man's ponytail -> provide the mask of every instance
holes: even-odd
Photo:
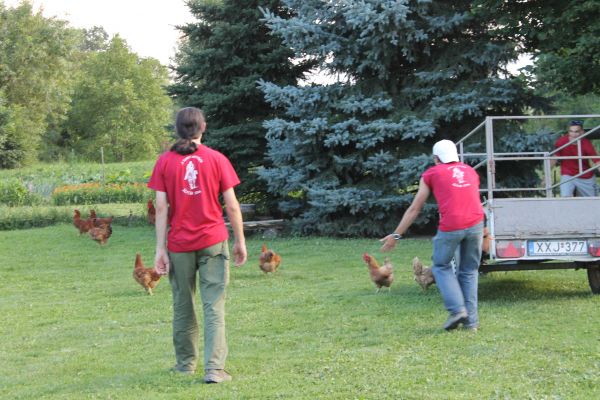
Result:
[[[197,149],[197,144],[190,139],[186,138],[180,138],[173,144],[170,150],[182,155],[193,154]]]
[[[170,150],[182,155],[190,154],[196,151],[199,146],[194,142],[192,140],[200,137],[203,133],[202,128],[205,118],[202,110],[194,107],[181,108],[177,113],[175,123],[176,133],[179,138],[176,143],[172,146]]]

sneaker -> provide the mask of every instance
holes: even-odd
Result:
[[[220,383],[232,380],[232,376],[223,369],[213,369],[209,370],[205,370],[204,382],[208,384],[213,383]]]
[[[453,314],[451,314],[446,321],[443,326],[444,329],[448,331],[455,329],[462,323],[463,323],[467,322],[468,314],[464,311],[459,313]]]

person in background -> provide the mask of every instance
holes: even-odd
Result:
[[[590,167],[592,163],[598,165],[600,162],[600,158],[582,159],[582,170],[579,169],[579,159],[566,159],[560,160],[561,179],[560,192],[560,197],[574,197],[576,193],[579,197],[590,197],[598,195],[598,190],[594,171],[590,171],[576,178],[572,178]],[[584,134],[583,123],[582,121],[575,120],[570,122],[567,135],[562,136],[555,142],[555,148],[558,148],[579,137]],[[591,141],[586,138],[581,138],[581,156],[596,156],[598,155]],[[579,156],[577,143],[576,142],[556,152],[555,156]],[[558,160],[550,160],[551,167],[555,166]]]
[[[453,330],[463,324],[464,328],[475,331],[479,328],[478,305],[478,270],[480,263],[482,247],[484,213],[479,194],[480,179],[473,168],[459,161],[455,144],[449,140],[441,140],[433,145],[434,166],[426,170],[420,179],[418,191],[394,232],[380,240],[383,244],[380,251],[386,252],[392,250],[417,217],[426,201],[432,192],[438,204],[440,216],[438,231],[433,240],[432,271],[449,315],[442,327],[446,330]],[[456,274],[453,270],[452,261],[460,249]]]
[[[207,124],[202,111],[189,106],[178,111],[175,123],[176,133],[179,138],[169,151],[161,155],[155,164],[148,187],[156,191],[156,243],[155,270],[162,275],[168,274],[172,288],[173,304],[173,341],[176,359],[175,371],[188,374],[195,373],[198,361],[198,340],[199,332],[196,308],[196,278],[199,282],[204,318],[204,382],[209,383],[218,383],[231,380],[231,375],[224,370],[228,350],[225,334],[225,292],[229,279],[229,233],[224,221],[219,195],[222,194],[226,210],[234,235],[233,253],[235,265],[240,266],[246,262],[247,255],[241,210],[233,188],[241,182],[226,156],[200,143]]]

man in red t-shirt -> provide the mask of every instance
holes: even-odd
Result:
[[[484,214],[479,195],[479,176],[473,168],[459,161],[455,144],[449,140],[442,140],[433,145],[434,166],[426,170],[420,179],[418,192],[393,233],[380,240],[384,243],[381,250],[385,252],[393,249],[397,240],[401,239],[418,215],[429,196],[432,192],[438,204],[440,216],[438,231],[433,240],[432,271],[449,315],[442,328],[452,330],[463,324],[466,329],[477,330],[479,324],[477,304],[478,270],[481,257],[483,234],[483,222]],[[451,263],[457,250],[461,249],[457,272],[455,274]]]
[[[560,197],[572,197],[576,194],[581,197],[591,197],[597,195],[597,188],[596,179],[593,171],[589,171],[576,178],[573,177],[590,168],[591,163],[598,165],[600,162],[600,158],[584,159],[575,159],[560,159],[561,180],[560,189]],[[557,156],[569,156],[573,157],[588,156],[596,156],[598,155],[591,141],[586,138],[580,139],[581,147],[581,154],[578,153],[578,147],[576,142],[563,148],[554,154]],[[555,148],[561,147],[581,136],[584,132],[582,121],[575,120],[570,122],[567,135],[562,136],[555,142]],[[558,160],[550,160],[551,168],[555,165]],[[581,160],[581,171],[579,166]]]
[[[148,186],[156,191],[156,245],[155,268],[160,275],[169,274],[173,297],[173,340],[176,358],[175,371],[188,374],[195,373],[199,351],[198,346],[199,329],[196,314],[196,282],[199,281],[204,317],[204,382],[209,383],[218,383],[231,380],[231,376],[224,370],[228,350],[225,335],[225,291],[229,278],[229,264],[228,231],[223,218],[223,210],[218,196],[222,194],[235,239],[233,250],[235,265],[240,266],[246,262],[247,256],[241,210],[233,188],[240,182],[229,160],[222,154],[201,144],[202,135],[207,126],[202,111],[189,106],[178,111],[176,118],[176,132],[179,138],[170,151],[161,155],[155,165]]]

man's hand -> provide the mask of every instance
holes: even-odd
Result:
[[[396,244],[396,239],[390,234],[383,238],[378,241],[383,242],[383,244],[380,250],[383,252],[387,252],[393,250]]]
[[[157,250],[156,252],[155,261],[155,265],[154,267],[156,272],[160,275],[166,275],[169,273],[170,267],[170,263],[169,258],[165,250]]]
[[[247,253],[246,246],[242,244],[240,244],[236,241],[233,246],[234,264],[237,268],[243,265],[247,260]]]

